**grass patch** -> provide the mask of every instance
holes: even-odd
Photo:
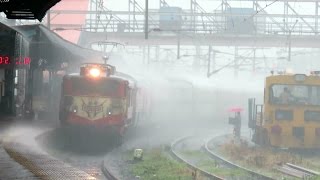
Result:
[[[204,160],[200,162],[197,164],[200,168],[205,170],[213,174],[224,177],[242,177],[249,176],[249,175],[246,171],[239,169],[235,169],[224,167],[219,166],[217,162],[215,160],[209,159],[211,160]]]
[[[226,167],[219,167],[219,163],[215,160],[207,157],[209,156],[205,153],[200,151],[192,151],[188,150],[190,151],[182,151],[182,154],[187,156],[197,158],[198,160],[196,164],[199,167],[204,170],[216,175],[223,177],[238,177],[249,176],[249,174],[247,172],[240,169],[234,169]]]
[[[276,179],[280,178],[293,180],[298,179],[293,177],[288,176],[280,172],[275,169],[279,164],[287,163],[287,162],[295,164],[302,164],[299,158],[293,154],[288,153],[281,151],[275,151],[271,148],[262,148],[256,147],[256,148],[248,146],[248,143],[245,141],[239,143],[235,143],[232,139],[230,142],[226,141],[226,143],[221,145],[216,151],[217,153],[222,155],[228,159],[243,167],[247,167],[247,168],[260,173]]]
[[[203,152],[199,151],[193,151],[189,150],[187,151],[181,151],[181,154],[185,155],[189,157],[206,158],[207,158],[207,154],[206,156]]]
[[[320,176],[316,176],[311,178],[309,179],[311,180],[320,180]]]
[[[133,163],[130,169],[131,173],[135,175],[136,176],[140,176],[140,180],[192,180],[192,171],[188,169],[186,165],[177,162],[166,157],[165,153],[162,148],[158,148],[143,152],[145,153],[142,161],[137,161]]]

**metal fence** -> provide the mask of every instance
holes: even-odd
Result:
[[[211,13],[197,13],[185,11],[177,13],[164,13],[157,10],[149,10],[149,17],[148,26],[149,31],[185,31],[204,34],[217,33],[259,35],[277,34],[278,35],[318,35],[318,16],[314,15],[296,15],[294,14],[285,16],[286,23],[284,20],[284,14],[270,14],[262,13],[250,15],[241,13],[234,13],[218,11]],[[79,29],[94,32],[144,32],[145,20],[145,16],[144,12],[109,11],[100,12],[94,11],[63,11],[51,10],[51,16],[67,14],[86,14],[87,18],[84,25],[80,24],[51,24],[51,28],[58,28]],[[179,17],[180,20],[163,20],[163,17]]]

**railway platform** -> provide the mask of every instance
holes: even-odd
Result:
[[[48,179],[57,180],[64,179],[77,180],[81,179],[90,180],[97,179],[84,172],[60,160],[56,159],[41,149],[37,144],[35,140],[36,137],[48,129],[40,123],[40,126],[35,123],[29,123],[29,125],[13,118],[7,118],[7,120],[0,121],[0,180],[15,179],[25,179],[29,180],[40,179]]]
[[[5,150],[1,144],[0,146],[0,180],[14,179],[18,179],[35,180],[40,179],[37,177],[31,172],[10,157]]]
[[[35,180],[39,179],[31,172],[23,166],[10,157],[8,153],[5,151],[3,141],[4,133],[5,129],[9,127],[13,122],[14,124],[14,117],[12,117],[0,114],[0,180],[13,179],[18,179]]]

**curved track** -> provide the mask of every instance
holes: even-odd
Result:
[[[212,159],[216,160],[217,165],[219,168],[226,169],[229,171],[235,171],[240,170],[246,174],[241,178],[235,177],[237,178],[219,175],[218,176],[219,173],[212,172],[214,173],[212,173],[205,170],[200,167],[197,166],[185,157],[184,157],[178,152],[178,148],[177,147],[181,144],[187,143],[185,142],[187,141],[191,141],[189,140],[196,137],[193,136],[186,136],[188,137],[183,137],[171,143],[171,152],[174,158],[186,164],[192,169],[197,171],[201,173],[201,175],[207,177],[211,179],[219,179],[217,180],[226,179],[249,179],[270,180],[274,179],[267,176],[258,173],[240,166],[233,163],[214,153],[208,148],[208,141],[201,145],[202,147],[203,145],[206,152],[207,153],[203,153],[209,156],[208,159]],[[199,149],[203,149],[200,146]]]
[[[179,161],[180,161],[186,164],[192,169],[199,172],[204,176],[210,178],[210,179],[223,180],[223,178],[217,175],[211,173],[204,170],[202,170],[195,165],[191,163],[186,160],[175,151],[175,147],[180,143],[187,139],[191,138],[193,136],[186,136],[188,137],[183,137],[173,142],[172,142],[171,146],[171,150],[170,151],[173,157]]]
[[[251,170],[244,167],[238,165],[228,160],[217,154],[211,150],[209,149],[208,145],[210,141],[213,141],[211,140],[217,137],[215,137],[211,139],[205,142],[207,143],[204,144],[204,148],[207,153],[208,154],[209,154],[211,158],[222,161],[225,164],[233,168],[237,168],[242,170],[248,173],[252,176],[253,179],[266,180],[273,180],[273,178],[267,176]]]
[[[103,160],[101,167],[101,169],[105,177],[109,180],[121,180],[118,178],[114,175],[112,173],[105,165],[104,167],[104,162]]]

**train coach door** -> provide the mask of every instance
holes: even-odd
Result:
[[[133,110],[132,115],[132,122],[133,126],[136,126],[138,121],[137,112],[137,100],[136,102],[137,94],[137,88],[133,88],[135,89],[132,89],[132,93],[130,102],[131,102],[132,112]]]
[[[131,126],[135,124],[136,117],[135,119],[136,112],[135,114],[136,108],[136,98],[135,100],[137,90],[134,88],[132,88],[128,87],[127,94],[127,118],[126,122],[127,126]]]

